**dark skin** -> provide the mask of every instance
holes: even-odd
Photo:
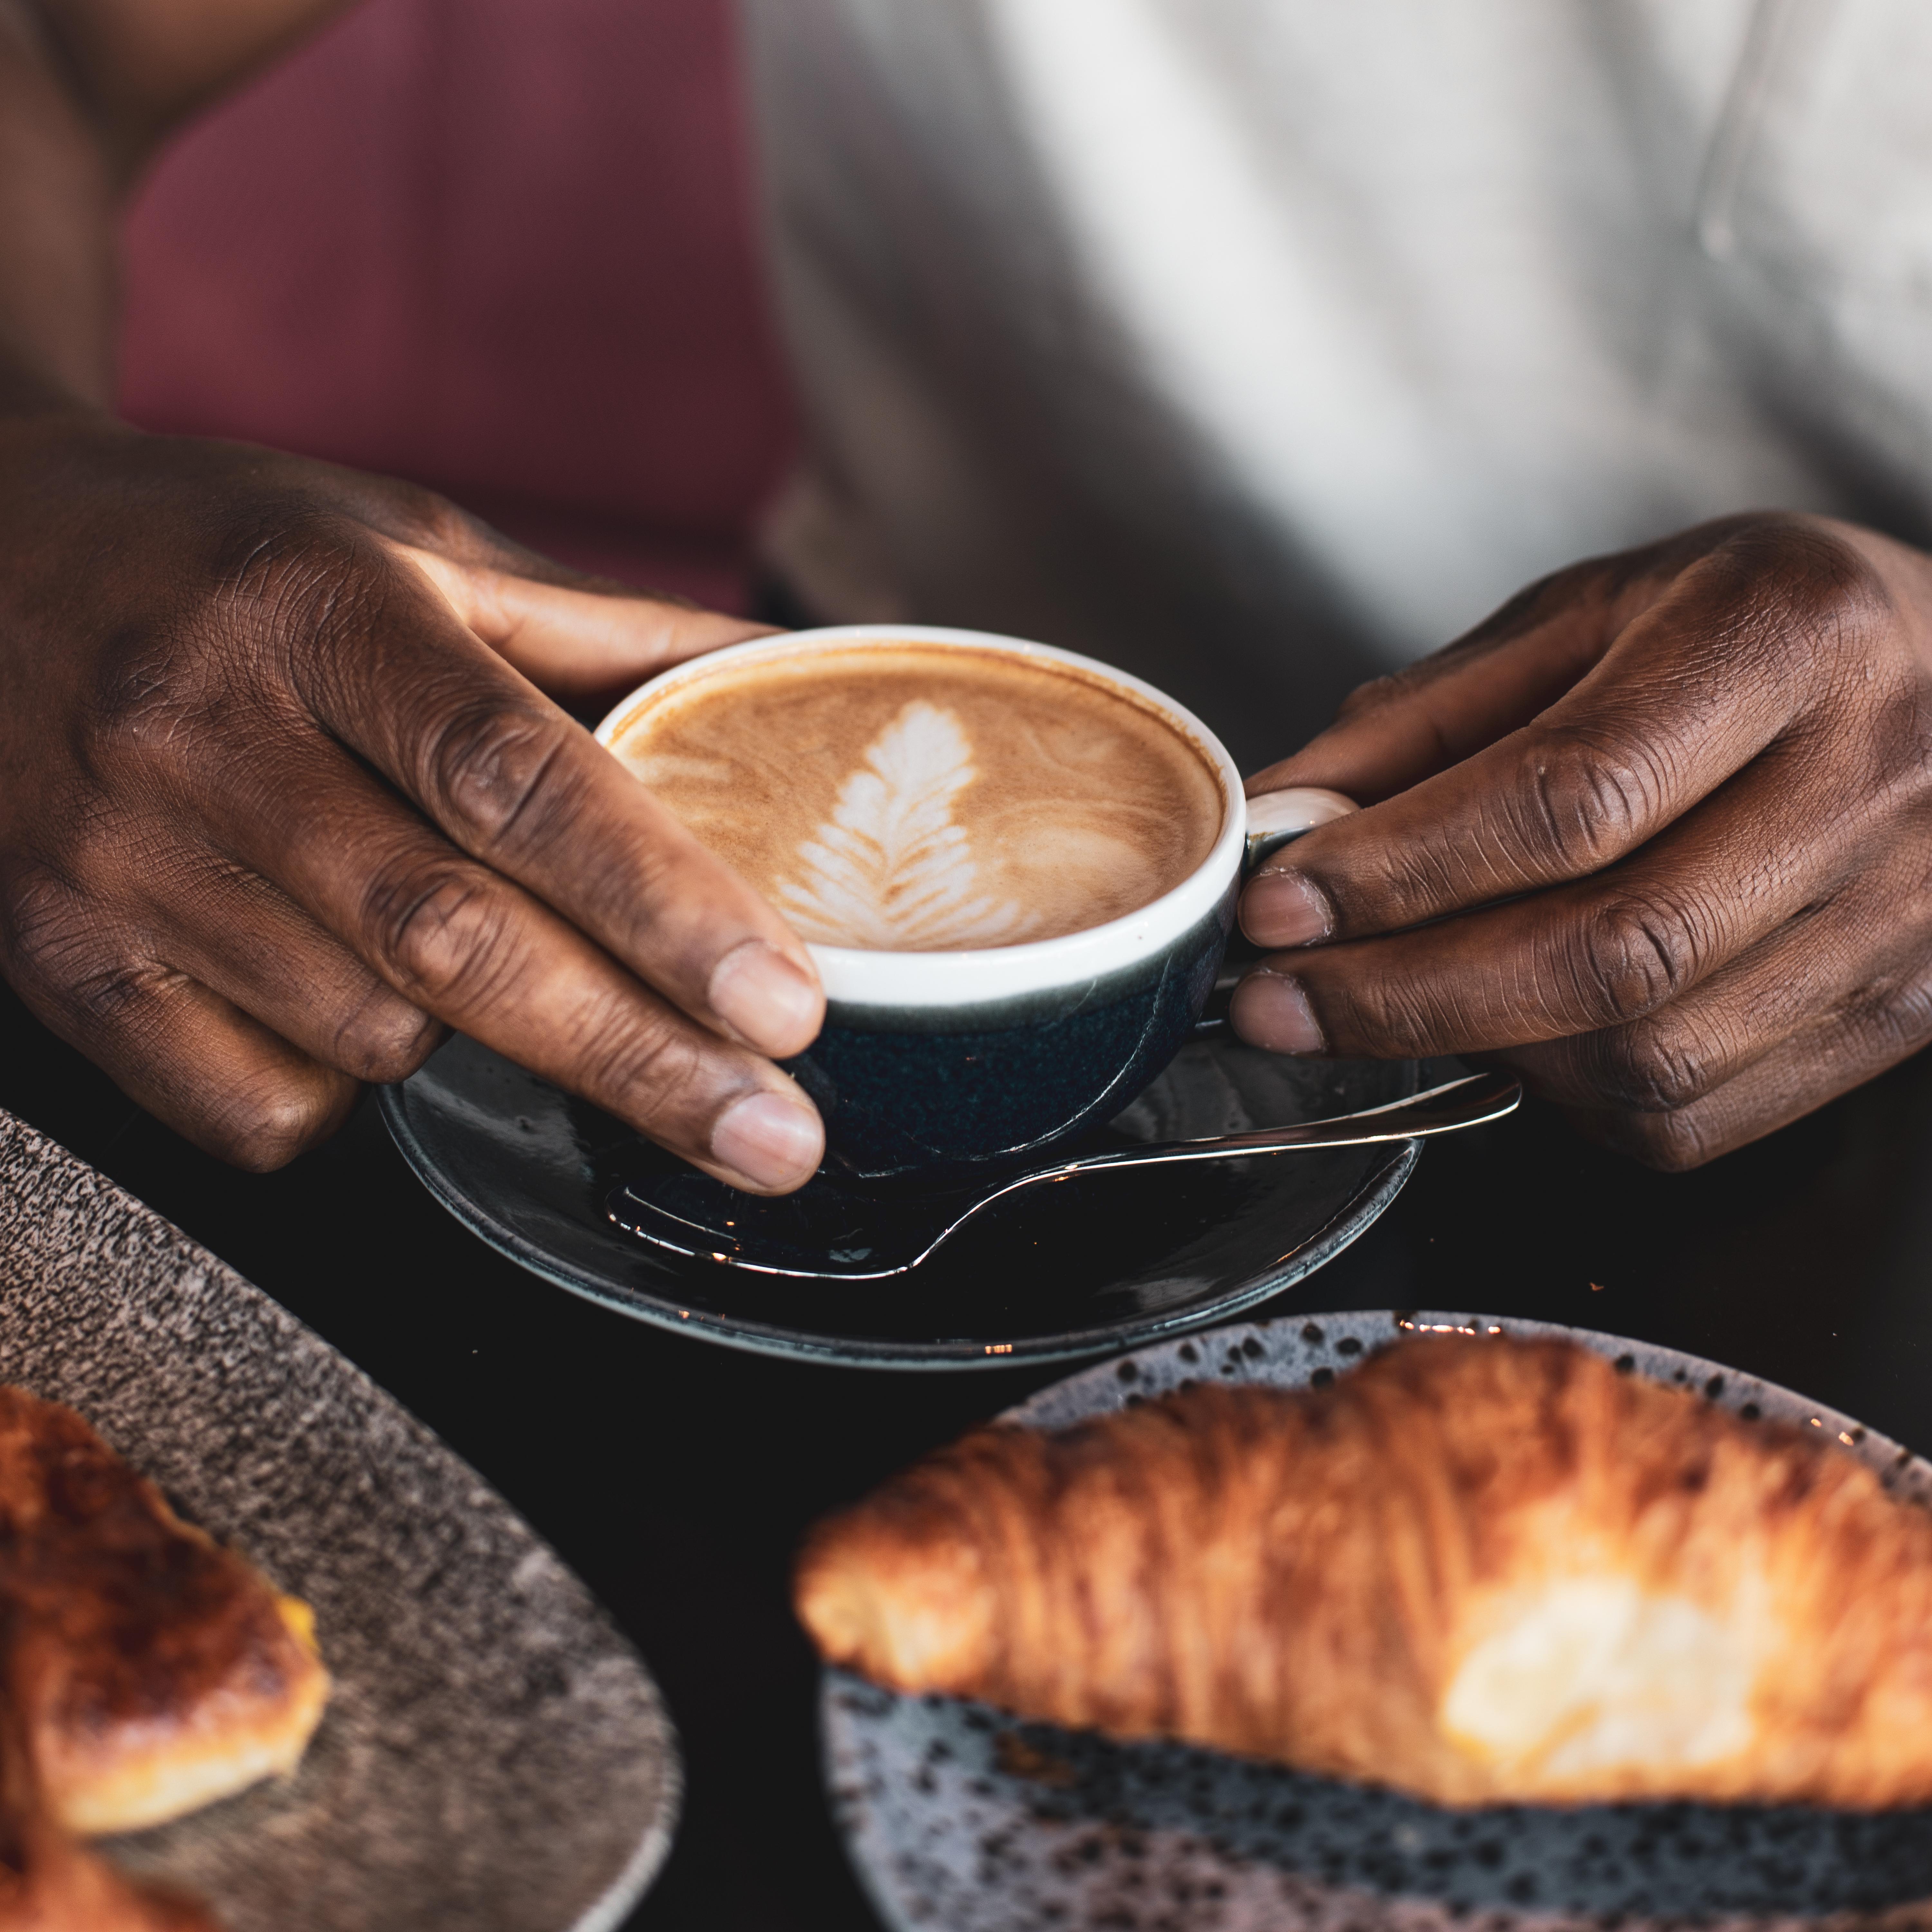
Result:
[[[1664,1168],[1688,1168],[1756,1138],[1880,1072],[1932,1038],[1932,557],[1872,532],[1820,518],[1762,514],[1723,520],[1654,546],[1557,573],[1437,656],[1354,694],[1336,725],[1249,788],[1316,784],[1349,793],[1371,808],[1307,835],[1248,887],[1240,916],[1256,943],[1282,947],[1236,992],[1234,1023],[1261,1045],[1342,1055],[1483,1054],[1519,1070],[1532,1089],[1562,1102],[1584,1131]]]
[[[0,969],[40,1016],[190,1138],[244,1165],[272,1167],[334,1130],[362,1081],[403,1077],[455,1025],[588,1096],[712,1172],[764,1192],[798,1185],[823,1144],[815,1114],[772,1061],[807,1044],[823,1012],[809,956],[767,905],[699,848],[560,709],[756,628],[571,577],[413,487],[238,446],[138,436],[111,418],[114,212],[130,181],[172,128],[337,9],[308,0],[0,0]],[[1237,1028],[1276,1050],[1357,1055],[1485,1054],[1513,1064],[1591,1132],[1665,1166],[1688,1166],[1758,1136],[1881,1070],[1932,1036],[1932,909],[1924,886],[1932,691],[1932,559],[1871,532],[1811,518],[1737,518],[1548,579],[1437,658],[1357,694],[1334,728],[1250,785],[1331,787],[1370,808],[1298,842],[1247,889],[1242,922],[1273,954],[1236,994]]]
[[[0,290],[10,291],[0,332],[0,967],[33,1010],[190,1139],[243,1165],[273,1167],[334,1130],[364,1081],[403,1078],[455,1026],[586,1096],[716,1174],[762,1192],[798,1185],[823,1148],[818,1115],[772,1058],[800,1051],[820,1024],[823,1000],[806,950],[766,904],[675,824],[555,701],[621,691],[690,654],[758,634],[759,626],[572,578],[418,488],[244,447],[136,436],[107,413],[115,194],[162,128],[328,10],[178,0],[49,0],[39,16],[0,10],[0,114],[20,167],[0,172]]]

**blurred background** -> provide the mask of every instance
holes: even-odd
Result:
[[[792,433],[782,367],[764,302],[728,0],[370,0],[194,128],[167,152],[136,197],[128,221],[122,406],[144,428],[243,439],[423,482],[526,543],[576,566],[739,610],[748,596],[750,531],[786,466]]]

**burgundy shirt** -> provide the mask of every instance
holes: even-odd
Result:
[[[729,0],[373,0],[189,130],[164,157],[130,214],[122,372],[124,408],[146,428],[244,438],[428,482],[565,561],[733,608],[742,605],[749,526],[788,460],[790,432],[783,375],[760,286]]]

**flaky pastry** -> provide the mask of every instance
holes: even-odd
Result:
[[[927,1459],[814,1532],[796,1573],[797,1610],[826,1658],[896,1690],[970,1696],[1031,1718],[1130,1737],[1165,1736],[1404,1789],[1446,1804],[1694,1798],[1876,1808],[1932,1802],[1932,1514],[1889,1495],[1868,1467],[1813,1432],[1744,1420],[1696,1395],[1652,1384],[1563,1342],[1442,1336],[1401,1341],[1324,1390],[1205,1385],[1054,1434],[995,1424]]]
[[[0,1698],[0,1932],[218,1932],[217,1922],[198,1902],[161,1887],[131,1882],[64,1831],[48,1810],[16,1708]],[[0,1609],[0,1649],[11,1618]]]
[[[296,1765],[319,1720],[330,1688],[305,1606],[278,1594],[248,1563],[177,1516],[158,1490],[116,1455],[74,1411],[0,1387],[0,1601],[8,1610],[4,1692],[17,1710],[47,1810],[64,1828],[89,1836],[161,1822]]]

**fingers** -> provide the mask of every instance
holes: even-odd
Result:
[[[455,618],[540,688],[569,699],[634,685],[688,657],[772,632],[770,627],[664,600],[584,587],[582,584],[542,581],[495,562],[459,560],[414,546],[397,544],[394,554],[428,580]]]
[[[1836,968],[1851,963],[1832,959],[1832,935],[1817,931],[1826,916],[1815,914],[1798,920],[1688,994],[1635,1021],[1584,1034],[1503,1048],[1496,1057],[1522,1074],[1530,1091],[1563,1105],[1593,1111],[1663,1114],[1686,1108],[1741,1076],[1817,1023],[1820,1011],[1836,1011],[1841,992]]]
[[[103,1066],[130,1096],[205,1150],[260,1172],[278,1167],[335,1130],[364,1079],[401,1078],[426,1058],[441,1034],[432,1020],[399,998],[272,886],[206,855],[144,871],[142,890],[97,878],[89,890],[48,871],[17,881],[8,975],[44,1022]]]
[[[802,1091],[769,1061],[686,1016],[565,918],[498,871],[454,847],[346,756],[324,746],[268,760],[274,783],[247,788],[254,808],[225,825],[224,835],[249,865],[272,877],[403,1000],[604,1108],[657,1142],[734,1185],[758,1192],[783,1192],[808,1178],[823,1154],[822,1125]],[[718,962],[729,1007],[736,995],[730,976],[756,976],[762,942],[737,937]],[[630,874],[600,855],[611,890],[624,890]]]
[[[1522,592],[1469,635],[1397,675],[1378,680],[1351,694],[1336,722],[1298,752],[1247,780],[1250,796],[1292,788],[1330,788],[1366,802],[1379,801],[1412,786],[1528,722],[1558,698],[1594,663],[1610,641],[1611,611],[1597,590],[1597,576],[1582,569],[1562,573]]]
[[[349,1075],[320,1064],[184,973],[151,963],[118,962],[56,983],[30,972],[15,980],[24,1000],[49,1027],[99,1064],[130,1099],[206,1152],[254,1172],[272,1172],[334,1132],[347,1116],[360,1088]]]
[[[807,950],[766,901],[703,847],[614,758],[426,597],[380,614],[380,650],[359,629],[302,668],[308,697],[324,726],[383,773],[464,852],[522,885],[700,1024],[776,1058],[802,1051],[823,1023],[823,997]],[[310,829],[292,824],[281,801],[262,801],[282,824],[281,849],[296,854]],[[331,897],[336,904],[355,883],[343,879]],[[377,972],[398,984],[383,960],[370,959]],[[280,879],[280,859],[260,868]],[[331,809],[327,786],[314,808]]]
[[[209,854],[200,863],[172,868],[163,891],[150,896],[142,923],[153,936],[152,948],[181,971],[255,1020],[307,1057],[364,1083],[402,1081],[418,1068],[446,1036],[443,1025],[385,984],[371,969],[264,878]]]
[[[1801,608],[1783,608],[1762,584],[1741,585],[1751,560],[1720,549],[1700,559],[1622,632],[1594,669],[1533,721],[1453,766],[1351,819],[1313,831],[1250,885],[1241,903],[1242,927],[1257,944],[1274,946],[1394,931],[1462,909],[1593,874],[1642,845],[1756,757],[1816,696],[1815,585],[1807,584]],[[1863,569],[1848,550],[1842,553],[1847,579]]]
[[[1508,1048],[1499,1057],[1522,1073],[1532,1092],[1567,1106],[1606,1113],[1672,1114],[1690,1108],[1783,1050],[1791,1041],[1850,1022],[1890,1038],[1912,1034],[1928,920],[1918,881],[1898,876],[1900,868],[1859,867],[1829,900],[1808,908],[1687,994],[1637,1020],[1596,1032]]]
[[[1272,955],[1236,994],[1231,1016],[1243,1036],[1276,1050],[1380,1058],[1475,1052],[1616,1028],[1672,1004],[1766,936],[1834,894],[1857,869],[1870,829],[1855,815],[1831,812],[1818,796],[1820,773],[1807,747],[1787,743],[1622,865],[1594,879],[1378,939]]]
[[[1658,1112],[1594,1105],[1569,1109],[1571,1122],[1589,1136],[1656,1167],[1677,1172],[1696,1167],[1787,1124],[1897,1064],[1932,1040],[1932,988],[1913,982],[1890,997],[1829,1015],[1764,1054],[1736,1077],[1678,1106]]]
[[[1582,561],[1526,587],[1462,638],[1399,674],[1362,686],[1345,702],[1336,723],[1302,749],[1248,781],[1249,795],[1302,785],[1334,789],[1368,803],[1380,801],[1435,774],[1531,720],[1558,698],[1600,658],[1623,628],[1655,601],[1688,566],[1730,544],[1744,544],[1762,519],[1743,516],[1716,520],[1636,550]]]

